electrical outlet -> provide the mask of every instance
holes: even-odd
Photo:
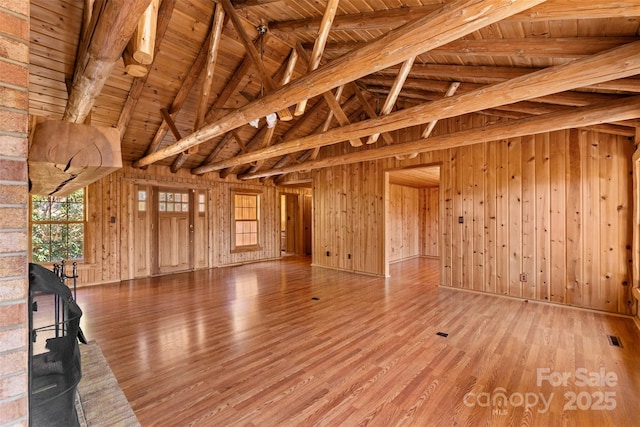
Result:
[[[526,273],[521,273],[520,276],[520,280],[521,282],[525,282],[527,281],[527,277]]]
[[[464,222],[464,218],[463,216],[459,216],[458,221],[459,224],[463,224]]]
[[[329,257],[330,255],[330,251],[326,251],[326,256]]]

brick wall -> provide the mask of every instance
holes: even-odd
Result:
[[[29,0],[0,0],[0,426],[28,426],[28,318],[27,303],[28,281],[27,277],[28,219],[27,157],[28,145],[28,118]]]

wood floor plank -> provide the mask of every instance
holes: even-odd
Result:
[[[84,312],[81,325],[89,338],[97,341],[142,425],[167,426],[408,425],[622,425],[640,424],[637,397],[640,393],[640,333],[632,319],[563,307],[438,287],[439,260],[419,258],[391,265],[391,278],[379,278],[311,267],[308,258],[287,257],[278,261],[192,272],[78,289],[78,301]],[[617,377],[614,385],[583,385],[576,383],[581,367],[587,374],[612,373]],[[540,379],[540,369],[549,374],[569,373],[566,386]],[[606,391],[612,409],[598,410],[591,408]],[[624,348],[611,347],[606,335],[620,336]],[[500,392],[508,398],[501,406]],[[540,399],[549,399],[547,408]]]

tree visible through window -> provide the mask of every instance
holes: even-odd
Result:
[[[79,190],[66,197],[40,196],[32,196],[31,211],[32,237],[32,256],[33,262],[56,262],[62,260],[79,260],[84,258],[85,196],[84,190]]]
[[[258,231],[259,209],[259,194],[234,194],[234,211],[235,233],[235,247],[258,246]]]

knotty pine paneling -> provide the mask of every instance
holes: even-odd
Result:
[[[331,268],[344,269],[374,274],[385,274],[385,250],[390,261],[400,257],[395,250],[399,237],[391,237],[391,246],[384,247],[383,239],[385,223],[399,235],[398,225],[393,217],[385,217],[384,171],[421,165],[441,164],[441,182],[439,192],[438,244],[431,243],[441,261],[441,285],[626,314],[632,314],[630,270],[631,226],[631,159],[633,144],[625,137],[577,129],[549,133],[425,153],[411,160],[388,159],[348,166],[338,166],[314,172],[314,264]],[[434,132],[453,131],[485,125],[490,119],[482,115],[444,120],[438,123]],[[363,253],[367,264],[349,263],[348,253]],[[335,155],[352,149],[343,147],[326,149],[326,155]],[[409,135],[393,134],[398,139],[413,139],[415,131]],[[371,232],[356,236],[354,231],[366,228]],[[395,191],[391,185],[387,196],[392,200]],[[363,174],[364,168],[372,173]]]
[[[440,205],[439,201],[440,193],[438,187],[430,187],[420,189],[420,217],[419,221],[420,233],[420,256],[439,257],[440,253],[439,243],[440,239],[439,229],[440,213],[439,209]]]
[[[387,240],[390,262],[402,260],[418,256],[420,255],[420,221],[420,190],[417,188],[393,184],[389,184],[389,209],[387,215],[387,221],[389,225],[387,236]]]
[[[314,265],[337,269],[380,275],[384,275],[384,174],[379,162],[368,162],[359,164],[322,169],[314,172],[313,197],[313,245],[312,252]]]
[[[96,284],[149,276],[152,272],[152,216],[151,187],[156,186],[164,188],[195,189],[197,210],[197,193],[204,194],[206,202],[206,215],[200,217],[197,212],[194,225],[195,245],[195,268],[207,268],[276,258],[280,256],[280,204],[278,196],[281,192],[311,195],[311,189],[297,188],[293,189],[239,181],[230,177],[225,180],[219,179],[215,173],[196,178],[185,169],[173,175],[166,166],[151,166],[146,171],[125,166],[125,168],[98,181],[87,187],[87,218],[86,261],[79,264],[79,285]],[[231,252],[231,191],[243,189],[261,192],[260,227],[260,251]],[[139,212],[137,208],[137,190],[147,190],[147,212]]]
[[[470,147],[451,149],[441,169],[442,183],[452,188],[445,188],[443,228],[442,235],[445,254],[449,251],[454,255],[443,258],[442,285],[450,286],[628,314],[632,312],[629,280],[631,233],[630,202],[632,145],[627,138],[581,130],[570,130],[488,143]],[[467,176],[474,176],[471,190]],[[522,273],[526,274],[526,281],[519,281]],[[464,224],[457,223],[459,216],[464,218]],[[474,237],[469,238],[472,228]],[[484,236],[478,233],[483,228]]]

